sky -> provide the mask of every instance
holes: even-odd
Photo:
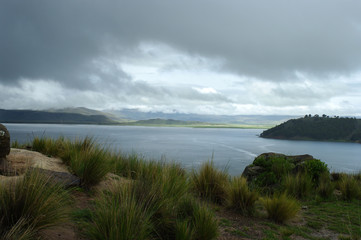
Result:
[[[239,114],[286,115],[320,114],[350,116],[361,116],[361,0],[304,0],[300,1],[286,0],[216,0],[59,0],[0,0],[0,109],[35,109],[39,110],[51,108],[84,107],[101,110],[137,109],[141,111],[235,115]]]

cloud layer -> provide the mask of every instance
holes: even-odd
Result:
[[[32,1],[6,0],[0,3],[0,68],[1,108],[32,108],[38,109],[54,107],[83,106],[100,109],[136,108],[152,111],[171,111],[219,114],[276,114],[283,113],[292,114],[319,113],[351,115],[360,115],[361,95],[361,43],[361,2],[328,0],[314,1],[238,1],[234,0],[222,1],[208,0],[164,1],[160,0],[144,1],[100,1],[70,0],[58,1],[36,0]]]

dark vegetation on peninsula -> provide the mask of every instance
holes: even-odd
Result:
[[[266,138],[280,139],[299,140],[335,141],[356,142],[361,143],[361,119],[345,117],[331,117],[324,115],[321,116],[317,115],[312,116],[310,115],[306,115],[302,118],[289,120],[286,122],[264,131],[260,136]]]

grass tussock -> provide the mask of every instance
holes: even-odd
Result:
[[[224,171],[218,170],[214,165],[213,161],[209,161],[202,164],[199,171],[193,171],[190,178],[191,183],[195,193],[199,195],[201,198],[209,200],[219,204],[222,204],[225,200],[226,193],[226,189],[229,183],[229,175]]]
[[[114,192],[107,192],[103,194],[96,204],[91,217],[91,221],[86,227],[89,239],[196,239],[203,240],[216,238],[218,234],[218,225],[213,213],[209,208],[199,202],[191,196],[185,193],[184,185],[176,180],[169,179],[171,183],[165,183],[161,180],[157,180],[152,182],[147,182],[140,180],[128,185],[118,186]]]
[[[318,195],[324,199],[327,199],[331,197],[333,193],[334,189],[334,186],[332,182],[331,181],[330,174],[327,172],[323,172],[319,177],[319,179],[318,186],[316,190]]]
[[[84,151],[77,151],[72,154],[71,160],[69,165],[73,173],[80,178],[82,185],[87,187],[92,186],[100,182],[109,171],[109,165],[107,164],[108,156],[107,152],[99,147]]]
[[[288,174],[285,178],[283,182],[284,189],[287,194],[298,199],[305,199],[309,197],[313,194],[313,187],[312,178],[306,173],[299,173],[295,175]]]
[[[226,206],[231,209],[235,210],[243,215],[252,215],[255,211],[255,204],[258,198],[258,193],[255,191],[250,190],[248,186],[247,181],[244,177],[234,177],[231,181],[229,185],[226,190]]]
[[[139,239],[139,240],[148,239],[153,231],[153,226],[151,221],[152,213],[150,206],[147,205],[148,201],[141,201],[138,197],[135,190],[126,184],[116,192],[103,194],[96,202],[95,207],[91,215],[91,221],[86,226],[87,235],[91,239],[102,239],[115,240],[122,239],[126,240]]]
[[[294,199],[290,197],[285,194],[278,195],[280,196],[275,195],[272,197],[266,197],[261,200],[265,208],[269,218],[273,220],[278,223],[282,223],[296,216],[300,209],[299,203]]]
[[[40,137],[35,137],[32,142],[32,149],[34,150],[50,156],[60,157],[65,164],[69,166],[71,172],[80,178],[81,182],[84,187],[89,187],[99,183],[108,172],[110,166],[108,162],[110,155],[104,148],[95,143],[94,138],[87,137],[81,140],[77,139],[73,141],[61,137],[56,140],[50,138]]]
[[[354,176],[350,175],[345,175],[341,177],[341,179],[338,184],[340,190],[342,194],[342,198],[345,200],[349,201],[355,199],[361,199],[361,190],[360,183]]]
[[[60,186],[54,183],[47,177],[41,174],[39,171],[34,170],[25,174],[23,179],[19,180],[12,185],[4,185],[0,186],[0,214],[1,218],[0,223],[0,235],[5,239],[30,239],[38,230],[54,226],[63,222],[68,219],[69,207],[69,193]]]

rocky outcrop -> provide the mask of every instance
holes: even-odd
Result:
[[[251,181],[255,179],[262,174],[269,170],[268,168],[273,163],[271,162],[275,159],[283,159],[287,161],[292,167],[292,172],[295,173],[299,172],[303,170],[303,164],[307,161],[314,159],[313,156],[307,154],[303,155],[298,155],[290,156],[278,153],[275,153],[271,152],[269,153],[264,153],[256,157],[252,164],[248,165],[245,169],[242,174],[242,176],[246,177],[248,181]]]
[[[75,187],[80,186],[80,178],[79,178],[76,176],[66,172],[58,172],[40,168],[29,168],[27,171],[27,173],[31,173],[31,172],[35,171],[47,177],[52,181],[63,186],[65,188]]]
[[[6,157],[10,152],[10,135],[7,129],[4,125],[0,124],[0,160],[6,158]]]

